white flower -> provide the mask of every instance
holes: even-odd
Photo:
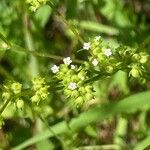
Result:
[[[105,49],[104,54],[105,55],[108,57],[112,55],[112,50],[110,49]]]
[[[90,42],[85,43],[83,45],[83,49],[88,50],[89,50],[91,46]]]
[[[51,70],[54,74],[55,73],[59,72],[59,66],[55,65],[54,64],[51,68]]]
[[[63,59],[64,64],[69,65],[73,62],[72,61],[70,57],[67,57]]]
[[[98,61],[97,59],[94,59],[92,62],[93,65],[96,66],[97,66],[99,62]]]
[[[96,36],[95,39],[95,41],[99,41],[101,38],[101,36]]]
[[[77,88],[77,84],[73,82],[71,82],[68,86],[69,89],[72,90],[76,89]]]
[[[71,69],[75,69],[75,65],[71,65]]]

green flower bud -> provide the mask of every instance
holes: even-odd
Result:
[[[84,80],[86,75],[86,72],[82,70],[82,72],[81,70],[78,74],[78,77],[82,80]]]
[[[90,100],[93,99],[93,95],[89,93],[88,92],[85,96],[86,100]]]
[[[75,103],[77,106],[78,107],[83,104],[84,100],[83,97],[79,96],[76,100],[75,98]]]
[[[130,72],[128,73],[131,75],[135,78],[136,78],[140,77],[140,73],[138,69],[136,68],[132,68]]]
[[[85,94],[86,92],[85,88],[84,87],[80,87],[79,90],[79,91],[81,94]]]
[[[138,54],[134,54],[132,57],[132,59],[136,61],[140,59],[140,55]]]
[[[85,87],[86,92],[89,92],[90,93],[92,89],[92,86],[88,85]]]
[[[71,78],[71,81],[74,82],[78,82],[79,80],[79,79],[77,75],[73,75]]]
[[[111,66],[107,66],[106,68],[106,72],[109,73],[113,73],[113,67]]]
[[[140,55],[141,56],[140,63],[142,63],[143,64],[147,62],[148,60],[149,55],[147,53],[143,52],[141,52]]]
[[[79,92],[76,90],[74,90],[73,92],[72,90],[71,97],[76,98],[79,96]]]
[[[97,48],[93,49],[93,53],[96,57],[101,51],[101,50],[98,46]]]
[[[100,62],[106,61],[105,60],[103,53],[99,53],[97,56]]]
[[[68,89],[65,89],[64,92],[65,95],[69,97],[71,95],[72,91]]]
[[[37,95],[35,95],[31,97],[31,101],[35,103],[36,103],[40,101],[40,97]]]
[[[42,93],[40,96],[42,100],[44,100],[48,98],[48,93]]]
[[[24,101],[21,99],[17,99],[16,105],[18,109],[22,109],[24,106]]]
[[[19,82],[14,82],[11,86],[12,91],[16,94],[20,93],[22,88],[22,84],[18,83]]]
[[[2,98],[4,101],[10,99],[10,95],[11,97],[10,93],[6,92],[3,92],[2,94]]]
[[[32,80],[33,85],[33,89],[36,90],[40,89],[45,83],[45,79],[40,77],[37,77]]]
[[[67,65],[63,64],[61,64],[60,67],[60,71],[64,73],[65,75],[67,73],[69,69]]]

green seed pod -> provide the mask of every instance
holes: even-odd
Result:
[[[10,93],[6,92],[3,92],[2,94],[2,98],[4,101],[10,99],[10,95],[11,97]]]
[[[18,109],[22,109],[24,106],[24,101],[21,99],[17,99],[16,105]]]

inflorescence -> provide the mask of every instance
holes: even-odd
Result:
[[[48,84],[44,78],[38,76],[32,80],[32,85],[29,87],[30,93],[28,97],[33,104],[39,105],[43,101],[47,100],[50,93],[50,87],[59,87],[62,91],[67,100],[68,104],[75,107],[82,107],[85,102],[95,99],[93,86],[94,80],[92,80],[95,76],[99,76],[98,80],[102,77],[106,77],[111,76],[117,72],[117,71],[121,70],[127,73],[130,79],[135,79],[143,83],[145,83],[149,76],[148,71],[149,73],[149,55],[146,51],[133,49],[123,46],[119,46],[118,48],[114,49],[107,45],[100,36],[96,36],[95,38],[83,44],[83,49],[90,53],[88,60],[79,65],[74,64],[72,59],[69,57],[63,58],[63,64],[57,65],[55,64],[51,66],[51,71],[53,75],[52,81],[53,80],[58,84],[54,85]],[[3,85],[2,92],[2,98],[5,102],[9,100],[10,102],[15,104],[18,109],[23,109],[25,102],[25,96],[22,92],[26,91],[21,83],[13,81],[7,83]],[[91,80],[93,82],[87,82]]]

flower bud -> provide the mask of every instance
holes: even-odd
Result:
[[[132,68],[129,74],[133,76],[135,78],[136,78],[140,77],[140,73],[138,69],[136,68]]]
[[[93,95],[89,93],[88,92],[85,96],[86,100],[90,100],[93,99]]]
[[[40,101],[40,97],[37,95],[35,95],[31,97],[31,101],[35,103]]]
[[[22,88],[22,84],[18,83],[19,82],[14,82],[11,86],[12,91],[16,94],[20,93]]]
[[[4,101],[10,99],[10,93],[6,92],[3,92],[2,94],[2,98]]]
[[[80,96],[76,99],[75,100],[75,104],[78,106],[82,105],[84,101],[84,99]]]
[[[85,88],[84,87],[80,87],[79,90],[80,93],[85,94],[86,92]]]
[[[73,75],[71,78],[71,81],[76,82],[80,81],[79,80],[79,79],[77,75]]]
[[[98,47],[93,50],[93,54],[97,56],[101,51],[102,50]]]
[[[24,106],[24,101],[21,99],[17,99],[17,101],[16,105],[18,109],[22,109]]]
[[[140,55],[138,54],[134,54],[132,57],[132,59],[136,61],[140,59]]]
[[[92,87],[93,86],[87,85],[85,88],[86,92],[88,93],[89,92],[90,94]]]
[[[113,67],[111,66],[107,66],[106,69],[107,74],[108,73],[112,73],[113,71]]]
[[[71,97],[76,98],[79,96],[79,92],[76,90],[74,90],[73,92],[72,90]]]
[[[148,57],[149,57],[147,53],[141,52],[140,54],[141,58],[140,59],[140,63],[144,64],[145,63],[148,61]]]

